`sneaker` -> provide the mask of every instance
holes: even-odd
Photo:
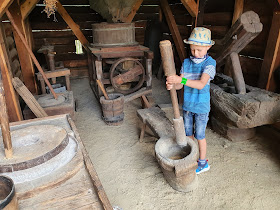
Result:
[[[209,167],[208,162],[205,162],[207,163],[203,166],[199,165],[196,170],[196,174],[198,174],[208,171],[210,169],[210,165]]]

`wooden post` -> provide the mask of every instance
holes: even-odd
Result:
[[[5,37],[3,28],[1,23],[0,25],[0,67],[2,75],[3,80],[3,84],[5,92],[5,98],[7,106],[8,113],[9,119],[10,122],[19,121],[23,119],[21,110],[17,94],[16,94],[12,84],[12,72],[10,64],[10,60],[8,54],[7,49],[5,45]]]
[[[12,158],[13,154],[11,138],[10,131],[9,122],[7,112],[6,104],[5,99],[5,95],[2,80],[2,76],[0,72],[0,117],[2,134],[5,153],[6,158]]]
[[[246,89],[243,75],[241,67],[238,53],[233,52],[233,53],[230,54],[230,58],[232,67],[232,73],[235,86],[236,90],[238,94],[244,94],[246,93]]]
[[[187,56],[183,41],[176,23],[170,7],[167,0],[160,0],[160,4],[161,8],[164,13],[166,19],[170,30],[178,53],[181,61],[182,63],[184,60]],[[197,10],[196,11],[197,13]]]
[[[171,43],[169,40],[165,40],[160,42],[160,50],[163,64],[163,68],[165,73],[165,76],[169,76],[176,75],[176,71],[174,61],[172,48]],[[180,118],[180,114],[178,102],[177,93],[175,87],[173,87],[170,91],[174,113],[174,117],[175,119],[179,119]]]
[[[101,81],[102,81],[103,77],[102,66],[102,61],[98,60],[95,60],[96,74],[96,78]],[[102,95],[102,92],[100,88],[99,87],[98,85],[97,87],[97,93],[99,97]]]
[[[25,32],[25,29],[24,22],[21,16],[20,6],[16,0],[15,0],[11,6],[6,11],[7,17],[9,12],[9,17],[13,17],[13,24],[11,25],[16,25],[18,29],[17,31],[13,26],[14,37],[18,54],[19,59],[20,61],[23,78],[25,84],[29,90],[33,93],[37,93],[37,86],[35,80],[35,76],[34,74],[35,72],[33,64],[29,54],[26,51],[25,45],[22,40],[19,34],[21,34],[24,38],[24,40],[27,40],[27,36]]]
[[[273,78],[273,72],[274,72],[276,68],[280,66],[280,11],[278,11],[274,13],[267,43],[264,58],[259,76],[258,87],[271,91],[275,91],[276,90],[276,86],[275,82]]]
[[[42,75],[45,81],[53,95],[56,100],[57,98],[57,96],[48,80],[45,75],[43,70],[33,53],[29,46],[28,45],[25,39],[19,30],[19,29],[15,23],[13,18],[10,12],[7,9],[6,13],[13,27],[17,33],[20,38],[22,42],[25,47],[25,48],[31,57],[34,63],[38,69],[39,71]],[[26,52],[25,53],[26,55]]]

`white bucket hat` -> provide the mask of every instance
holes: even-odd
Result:
[[[209,29],[202,27],[197,27],[195,28],[194,28],[188,40],[184,39],[184,43],[189,44],[204,46],[208,46],[213,45],[216,43],[212,40],[211,39],[211,31]]]

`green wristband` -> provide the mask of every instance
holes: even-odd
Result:
[[[181,84],[186,85],[187,79],[182,77],[182,79]]]

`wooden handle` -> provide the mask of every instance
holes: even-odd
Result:
[[[97,79],[97,81],[96,79],[97,83],[101,90],[106,100],[109,100],[109,98],[105,90],[103,85],[100,80]]]
[[[169,40],[165,40],[160,42],[160,50],[162,59],[163,67],[165,74],[165,76],[169,76],[176,75],[176,71],[174,61],[172,48],[171,43]],[[177,119],[181,118],[180,117],[180,114],[178,102],[177,93],[175,88],[173,87],[170,91],[171,98],[173,107],[174,114],[174,118]]]
[[[163,67],[165,74],[165,76],[169,76],[174,75],[176,74],[176,70],[175,67],[173,54],[171,42],[169,40],[165,40],[160,42],[160,50],[162,59]]]

